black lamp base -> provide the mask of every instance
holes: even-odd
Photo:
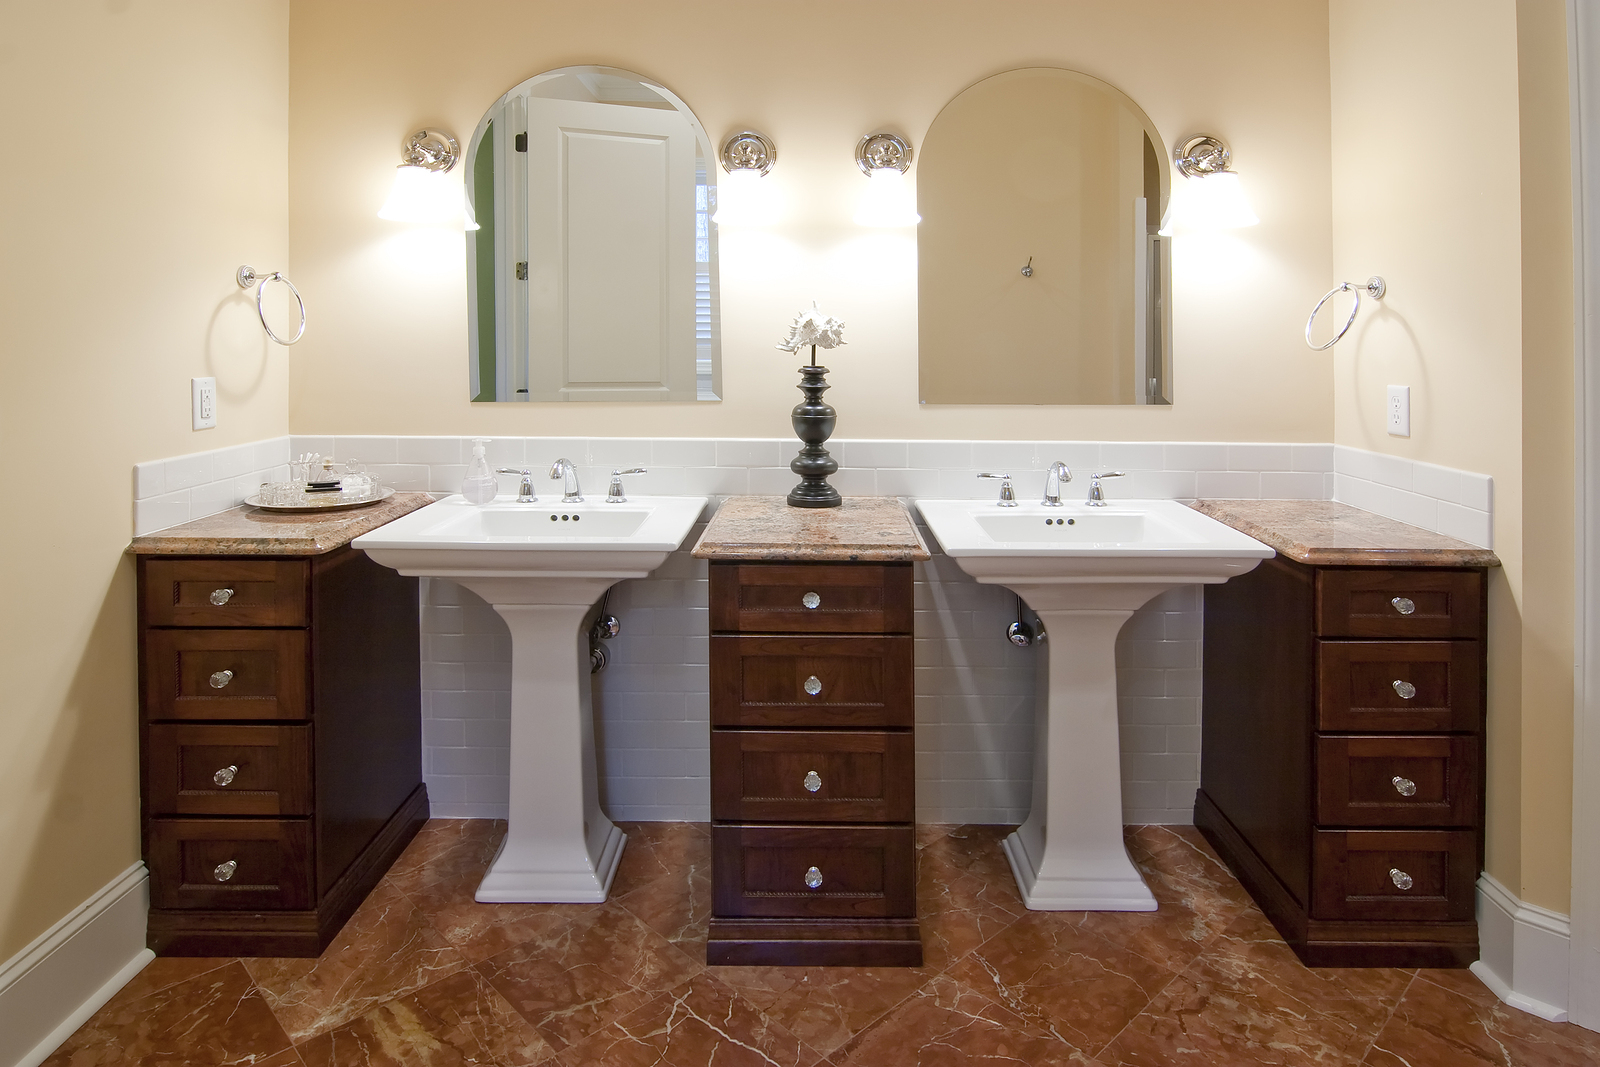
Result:
[[[831,435],[836,425],[836,410],[822,400],[822,393],[829,388],[825,378],[828,369],[815,364],[815,348],[811,365],[800,368],[801,382],[798,387],[806,398],[793,409],[791,422],[797,435],[804,445],[789,466],[802,479],[787,496],[787,504],[794,507],[825,508],[842,506],[842,496],[826,480],[839,466],[822,445]]]

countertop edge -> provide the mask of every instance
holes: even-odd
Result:
[[[807,545],[791,541],[747,540],[708,540],[724,507],[733,500],[746,499],[753,500],[768,499],[755,494],[737,494],[722,501],[690,553],[694,558],[712,561],[739,562],[919,562],[929,560],[932,556],[904,499],[894,495],[863,498],[875,501],[893,501],[905,524],[906,539],[898,543],[823,543]],[[817,513],[834,509],[798,509]],[[782,497],[771,497],[774,502]]]
[[[1462,543],[1462,548],[1426,548],[1414,547],[1388,548],[1371,545],[1327,546],[1309,546],[1273,527],[1231,514],[1227,505],[1234,501],[1199,499],[1188,504],[1191,508],[1264,543],[1285,557],[1300,563],[1316,566],[1362,565],[1449,568],[1487,568],[1502,565],[1492,550]],[[1344,504],[1353,511],[1405,526],[1411,525]],[[1412,527],[1423,533],[1433,533],[1418,527]],[[1330,503],[1325,501],[1307,501],[1319,504]]]
[[[302,529],[292,534],[272,535],[268,526],[261,531],[242,534],[205,531],[204,527],[240,519],[262,509],[241,505],[172,527],[133,537],[124,552],[134,556],[311,556],[327,554],[350,544],[353,540],[434,501],[429,494],[419,491],[403,491],[368,509],[353,509],[320,515],[313,513],[279,513],[272,516],[288,527],[322,526],[310,533]],[[192,525],[201,526],[190,534],[177,533]]]

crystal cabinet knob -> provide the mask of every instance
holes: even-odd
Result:
[[[210,593],[208,598],[210,603],[215,606],[224,606],[235,594],[235,590],[231,588],[219,588],[214,590]]]
[[[1389,875],[1392,882],[1398,889],[1405,890],[1409,890],[1414,884],[1413,878],[1407,873],[1397,868],[1390,868]]]
[[[803,596],[801,601],[804,607],[808,609],[815,609],[820,606],[821,600],[820,595],[813,591],[808,591]]]
[[[1391,683],[1394,690],[1402,699],[1409,700],[1414,698],[1416,694],[1416,687],[1407,681],[1397,679]]]
[[[1414,613],[1416,609],[1414,603],[1411,599],[1404,597],[1393,597],[1390,602],[1392,605],[1400,614],[1409,616]]]
[[[818,792],[823,784],[820,775],[814,770],[810,770],[806,774],[803,780],[803,786],[806,791],[813,793]]]
[[[237,773],[238,769],[237,765],[230,765],[216,771],[212,776],[215,784],[220,787],[225,787],[231,784]]]
[[[811,696],[815,696],[821,693],[822,685],[820,679],[813,675],[807,678],[803,684],[804,691]]]
[[[230,670],[221,670],[210,675],[208,680],[211,687],[219,690],[225,688],[231,681],[234,677],[234,673]]]
[[[237,862],[234,860],[230,860],[216,866],[212,872],[216,881],[221,882],[227,882],[234,874],[237,868]]]
[[[823,877],[819,869],[814,866],[810,866],[806,871],[804,877],[804,882],[807,887],[814,890],[820,887],[823,881]]]
[[[1416,785],[1412,780],[1399,776],[1394,776],[1391,780],[1396,790],[1401,796],[1410,797],[1416,794]]]

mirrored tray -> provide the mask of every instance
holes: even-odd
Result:
[[[387,499],[395,494],[395,489],[386,487],[371,497],[357,501],[351,501],[343,497],[342,493],[304,494],[305,502],[292,505],[262,504],[258,494],[253,494],[245,498],[244,504],[272,512],[301,513],[326,512],[347,510],[369,506]],[[319,502],[313,503],[319,496],[327,498],[327,503]]]

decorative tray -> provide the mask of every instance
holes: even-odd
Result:
[[[315,513],[347,510],[369,506],[383,501],[395,494],[395,489],[386,487],[371,497],[355,501],[348,500],[340,493],[302,494],[303,502],[290,505],[262,504],[258,493],[245,498],[244,504],[268,511],[290,513]],[[326,502],[320,501],[319,497],[326,498]]]

